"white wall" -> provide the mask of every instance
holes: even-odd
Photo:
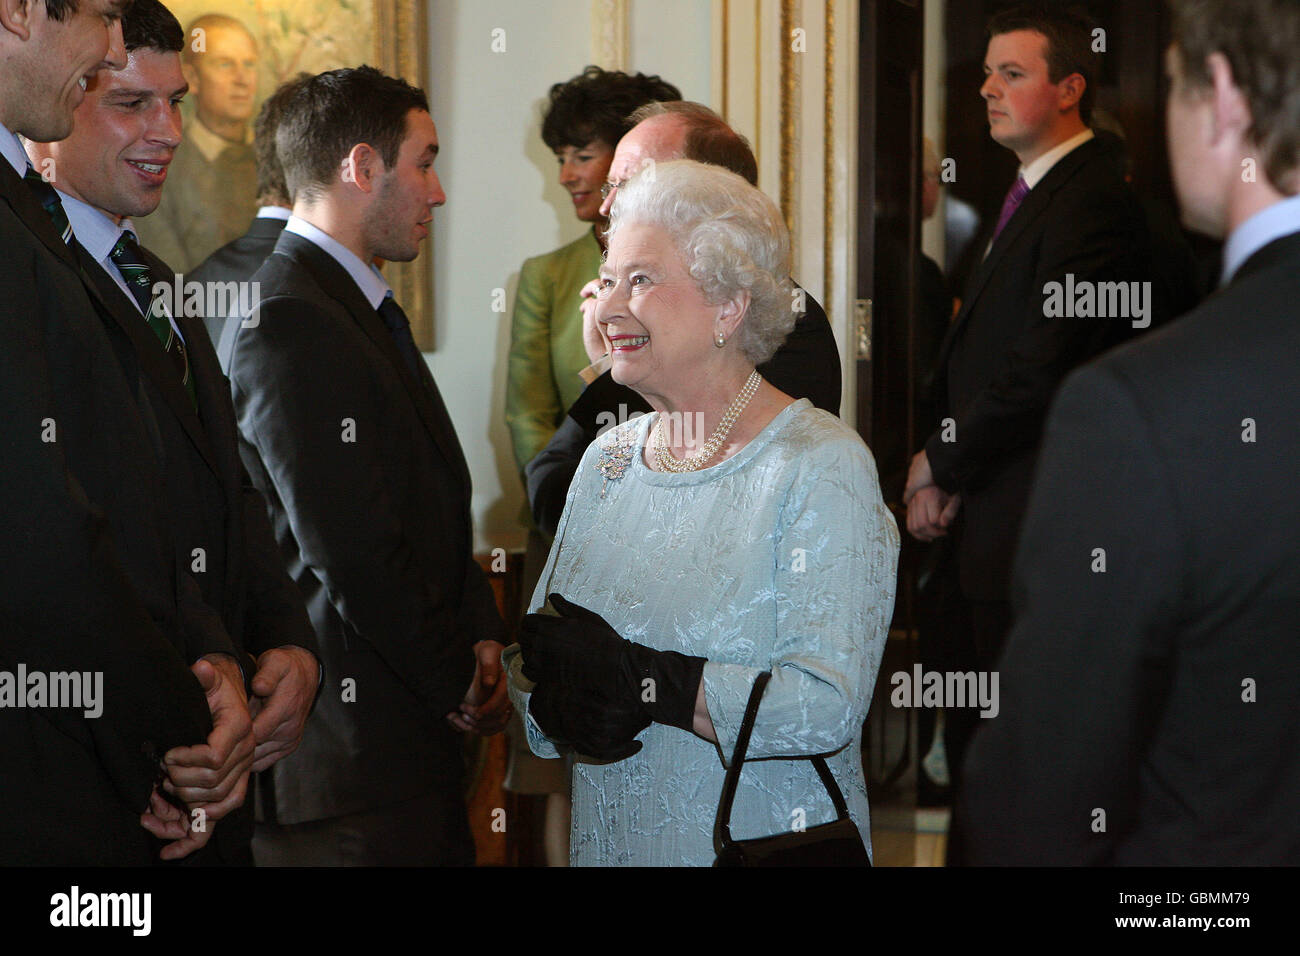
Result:
[[[522,547],[524,533],[517,520],[525,501],[503,419],[510,320],[519,268],[524,258],[551,250],[577,237],[586,226],[575,219],[567,195],[556,181],[557,163],[540,139],[541,110],[550,85],[576,75],[591,59],[591,0],[434,0],[429,7],[429,96],[441,146],[437,167],[448,201],[434,218],[435,351],[426,355],[465,450],[474,485],[473,513],[479,549]],[[656,73],[680,87],[685,97],[707,101],[710,76],[710,0],[632,0],[628,69]],[[506,312],[492,311],[495,289],[507,290]],[[505,52],[492,52],[493,29],[505,30]]]

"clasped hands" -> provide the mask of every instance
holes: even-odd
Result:
[[[599,615],[556,594],[549,595],[549,602],[559,615],[529,614],[523,619],[518,640],[523,654],[523,675],[535,684],[528,711],[543,733],[558,745],[603,762],[622,760],[638,752],[643,744],[634,738],[654,721],[692,731],[697,697],[706,659],[658,650],[624,639]]]
[[[250,701],[245,692],[243,677],[234,658],[219,654],[203,657],[191,667],[205,694],[214,726],[204,744],[172,748],[162,757],[163,782],[151,795],[149,807],[141,817],[141,825],[158,838],[169,841],[160,854],[165,861],[183,858],[208,843],[216,822],[243,804],[247,794],[249,773],[266,769],[297,748],[319,685],[320,668],[315,656],[302,647],[286,646],[268,650],[258,657]]]
[[[508,695],[508,686],[504,677],[501,660],[503,646],[499,641],[485,640],[474,644],[476,666],[472,682],[458,710],[446,715],[447,721],[458,730],[477,733],[481,736],[489,736],[501,732],[508,724],[512,711]]]
[[[907,530],[918,540],[929,542],[946,535],[961,506],[961,494],[949,494],[935,483],[925,450],[915,454],[912,460],[903,496],[903,502],[907,507]]]

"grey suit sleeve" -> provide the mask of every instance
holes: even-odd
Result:
[[[983,721],[967,761],[963,806],[973,864],[1081,865],[1109,863],[1121,834],[1135,825],[1136,789],[1145,744],[1159,716],[1171,653],[1167,636],[1178,602],[1181,563],[1179,522],[1156,431],[1144,417],[1129,385],[1107,369],[1093,367],[1076,374],[1063,388],[1052,413],[1017,558],[1013,596],[1018,618],[999,666],[999,714]]]
[[[461,628],[460,591],[450,583],[464,581],[465,568],[428,567],[418,559],[393,496],[392,446],[385,397],[366,362],[357,360],[354,343],[304,301],[283,297],[263,301],[258,327],[241,331],[232,360],[231,377],[240,431],[258,454],[286,514],[303,560],[322,582],[337,613],[359,638],[374,648],[405,684],[439,716],[457,708],[473,674],[470,636]]]

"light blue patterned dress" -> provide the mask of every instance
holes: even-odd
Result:
[[[602,615],[621,636],[651,647],[705,657],[704,682],[708,707],[719,741],[716,745],[682,729],[654,723],[639,736],[644,748],[631,758],[611,764],[574,763],[571,856],[573,865],[710,865],[715,857],[712,833],[719,795],[753,681],[761,670],[773,670],[748,750],[755,759],[825,754],[865,843],[870,847],[869,808],[860,754],[862,724],[871,698],[894,604],[899,535],[881,497],[873,457],[858,436],[838,419],[801,399],[787,407],[737,455],[713,467],[686,474],[658,473],[645,466],[641,451],[657,415],[647,415],[610,430],[588,448],[570,490],[554,545],[529,608],[536,611],[553,591]],[[743,769],[732,818],[732,833],[738,839],[773,834],[833,820],[834,808],[808,760],[764,759]],[[516,645],[505,656],[514,704],[525,719],[531,749],[542,758],[558,754],[527,713],[528,685]],[[620,437],[635,448],[623,477],[606,482],[597,466]]]

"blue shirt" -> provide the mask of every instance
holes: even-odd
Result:
[[[118,223],[97,208],[58,189],[59,196],[77,241],[98,264],[123,292],[140,314],[144,314],[134,296],[130,291],[120,271],[110,257],[110,253],[124,231],[130,230],[134,233],[130,219],[124,218]],[[161,308],[167,316],[175,333],[183,344],[184,338],[164,299]],[[172,276],[153,276],[155,282],[173,280]]]
[[[1300,232],[1300,195],[1280,201],[1253,215],[1232,232],[1224,248],[1224,266],[1221,284],[1226,286],[1245,262],[1256,252],[1277,239],[1295,232]]]
[[[392,295],[391,288],[374,264],[365,263],[353,252],[328,234],[311,223],[296,216],[290,216],[284,230],[299,236],[316,245],[328,254],[345,269],[372,307],[377,310],[385,297]]]
[[[17,135],[0,122],[0,152],[21,178],[25,175],[27,168],[31,165],[28,157]]]

